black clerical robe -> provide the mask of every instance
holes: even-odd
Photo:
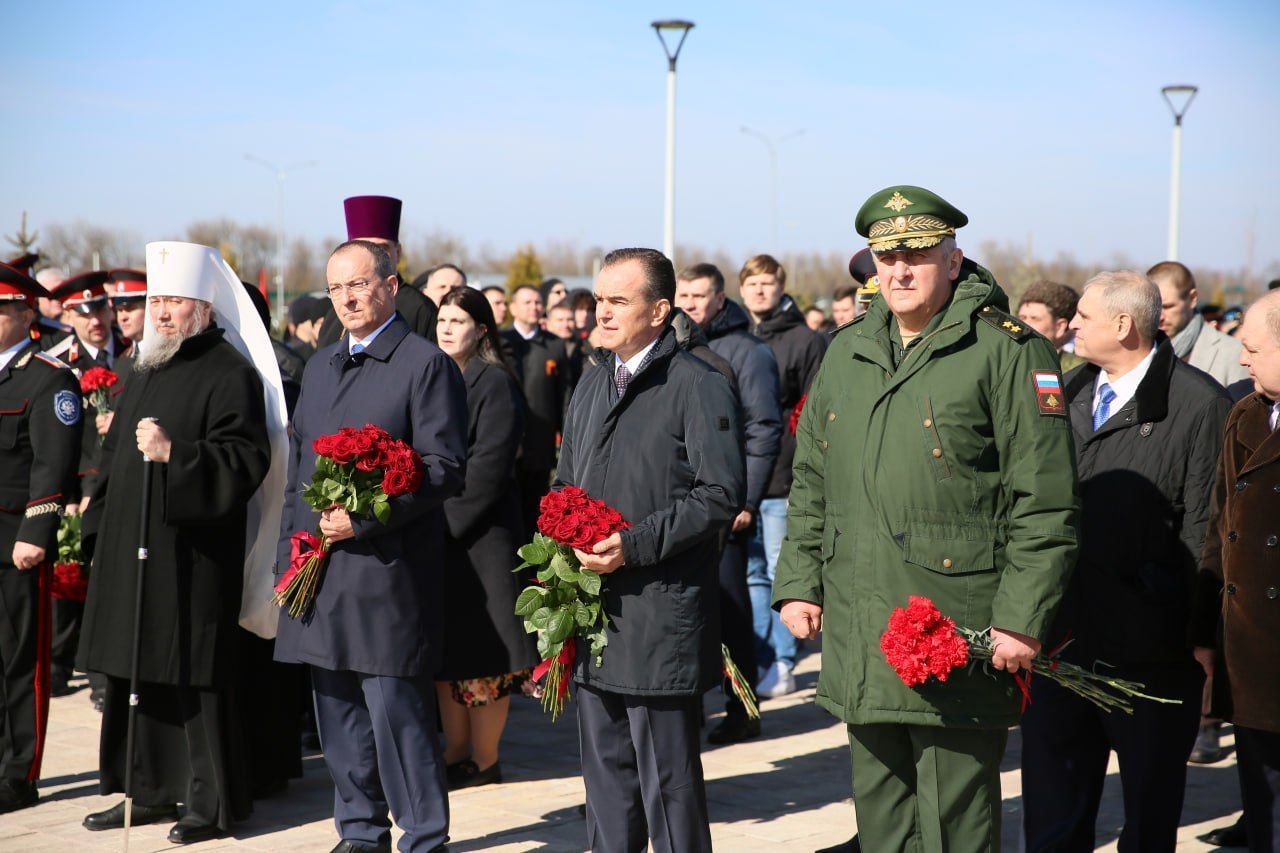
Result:
[[[83,544],[93,562],[78,660],[79,668],[110,675],[101,743],[101,788],[104,793],[122,790],[124,733],[138,559],[142,480],[147,466],[152,477],[148,563],[144,583],[137,772],[150,805],[182,801],[198,815],[225,828],[246,806],[243,739],[230,706],[246,540],[246,504],[267,474],[270,456],[262,382],[256,370],[213,328],[186,340],[172,360],[154,371],[133,371],[103,447],[101,473],[84,520]],[[133,433],[143,417],[154,417],[173,441],[169,462],[144,464]]]

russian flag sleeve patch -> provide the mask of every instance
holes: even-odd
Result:
[[[1040,415],[1052,415],[1065,416],[1067,412],[1059,374],[1055,371],[1034,370],[1032,374],[1033,386]]]

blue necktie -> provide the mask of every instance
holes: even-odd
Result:
[[[365,346],[361,343],[356,343],[351,346],[350,353],[353,356],[358,355],[364,352]]]
[[[1109,418],[1111,413],[1110,409],[1111,405],[1117,395],[1108,383],[1104,383],[1100,386],[1099,393],[1099,402],[1093,414],[1093,427],[1096,432]]]

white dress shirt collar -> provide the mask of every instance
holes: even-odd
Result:
[[[357,339],[353,335],[349,335],[349,354],[356,345],[361,345],[365,351],[370,347],[377,336],[390,325],[397,315],[397,311],[392,314],[387,320],[364,339]]]
[[[657,337],[650,343],[624,362],[615,353],[615,374],[619,365],[625,364],[630,376],[634,378],[642,363],[658,341]]]
[[[1139,386],[1152,364],[1156,350],[1154,345],[1144,359],[1133,368],[1118,378],[1112,379],[1104,369],[1100,371],[1095,383],[1092,411],[1096,411],[1100,398],[1100,389],[1104,383],[1109,384],[1115,396],[1110,405],[1109,413],[1113,415],[1124,407],[1134,396]]]
[[[0,352],[0,370],[4,370],[21,349],[25,347],[30,341],[26,337],[12,346]]]

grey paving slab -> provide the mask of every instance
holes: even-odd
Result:
[[[845,840],[856,830],[856,816],[850,792],[849,761],[844,728],[812,703],[821,655],[817,651],[803,659],[798,669],[800,692],[764,703],[763,736],[754,741],[725,747],[707,747],[703,754],[714,845],[722,851],[810,851]],[[553,725],[532,700],[515,699],[503,747],[504,784],[458,792],[451,798],[452,851],[582,851],[586,844],[585,824],[577,809],[583,800],[576,726],[572,712]],[[79,825],[84,815],[118,801],[97,793],[98,718],[83,692],[53,700],[41,803],[30,809],[0,817],[0,851],[120,850],[121,832],[89,833]],[[254,814],[229,837],[191,846],[193,851],[328,851],[338,840],[331,820],[333,789],[320,755],[307,756],[303,779],[293,781],[285,794],[256,803]],[[1195,836],[1235,820],[1240,808],[1233,754],[1213,766],[1190,768],[1178,851],[1211,850]],[[1017,767],[1021,740],[1014,730],[1002,769],[1005,850],[1017,851],[1021,792]],[[1098,850],[1112,850],[1124,819],[1117,767],[1113,757],[1098,824]],[[134,828],[132,853],[176,850],[167,840],[168,824]],[[712,726],[723,702],[714,694],[706,700]]]

